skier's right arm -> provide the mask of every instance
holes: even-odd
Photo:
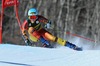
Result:
[[[26,40],[27,38],[28,40],[28,37],[26,33],[26,32],[28,29],[28,23],[26,19],[22,25],[22,33]]]

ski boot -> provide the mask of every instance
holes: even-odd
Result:
[[[81,47],[77,47],[77,46],[67,41],[65,45],[66,46],[74,50],[81,51],[82,51],[82,48]]]
[[[53,48],[47,40],[45,40],[42,36],[39,40],[41,41],[43,45],[41,46],[48,48]]]

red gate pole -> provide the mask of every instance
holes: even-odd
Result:
[[[96,41],[89,38],[84,37],[79,35],[68,32],[66,32],[67,34],[78,37],[82,38],[86,40],[88,40],[94,42]]]
[[[4,0],[2,0],[2,5],[0,17],[0,45],[2,42],[2,24],[3,20],[4,8]]]
[[[0,14],[0,45],[2,42],[2,25],[1,16],[1,12]]]
[[[14,8],[16,15],[17,20],[21,31],[22,31],[22,28],[20,20],[18,13],[18,7],[19,3],[18,0],[14,0],[15,6],[14,4]]]
[[[15,7],[16,15],[17,20],[21,30],[22,28],[20,22],[20,20],[18,14],[18,8],[17,7],[19,2],[17,1],[19,0],[2,0],[2,7],[0,17],[0,45],[2,42],[2,25],[4,12],[4,8],[8,7],[13,6]]]

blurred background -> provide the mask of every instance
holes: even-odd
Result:
[[[50,20],[51,20],[52,24],[52,29],[48,29],[48,31],[52,33],[54,35],[60,37],[73,43],[82,46],[87,46],[91,49],[94,49],[100,45],[100,14],[100,0],[19,0],[20,3],[19,8],[19,13],[20,19],[22,24],[24,20],[28,18],[28,17],[27,13],[30,8],[34,7],[38,9],[40,15],[44,16],[45,17]],[[14,8],[13,7],[10,7],[6,8],[4,13],[3,28],[3,43],[7,43],[18,44],[25,45],[24,41],[23,41],[19,26],[15,16]],[[71,33],[83,36],[87,38],[89,38],[95,41],[96,42],[91,41],[78,37],[67,34],[65,33],[67,32],[71,32]],[[1,10],[1,0],[0,1],[0,12]]]

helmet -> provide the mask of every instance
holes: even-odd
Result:
[[[31,8],[28,12],[28,16],[38,15],[38,12],[36,8]]]

